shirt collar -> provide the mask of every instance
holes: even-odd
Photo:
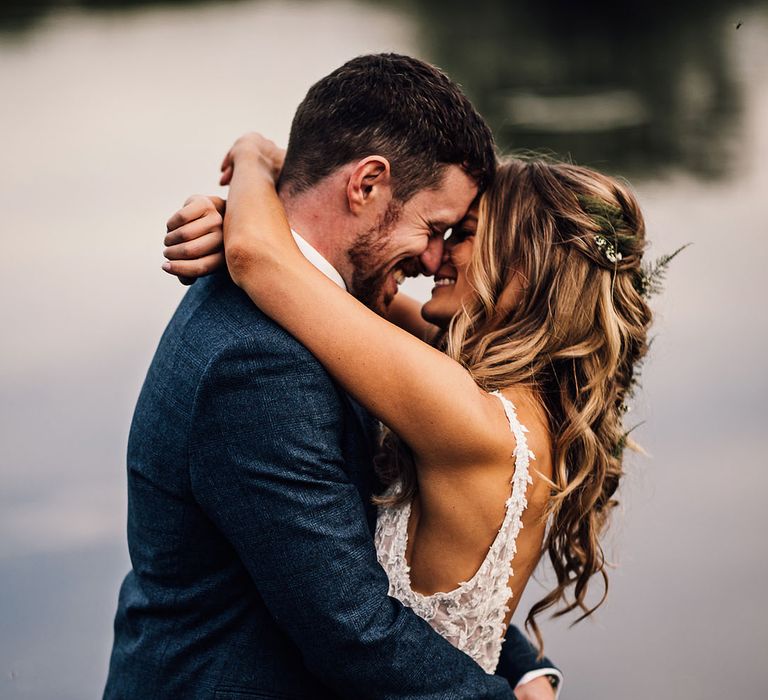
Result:
[[[326,258],[321,255],[318,251],[299,234],[296,231],[292,230],[293,237],[302,254],[306,257],[308,261],[335,283],[343,289],[347,289],[345,282],[340,274]]]

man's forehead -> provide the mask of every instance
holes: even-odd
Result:
[[[478,188],[476,182],[457,166],[451,166],[442,182],[440,187],[427,191],[422,202],[424,206],[424,215],[435,225],[451,226],[461,220],[471,208],[478,194]]]

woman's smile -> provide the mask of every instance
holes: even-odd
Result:
[[[467,296],[473,293],[467,274],[472,253],[477,225],[476,209],[474,207],[463,220],[454,228],[445,243],[443,256],[440,267],[435,275],[431,298],[422,306],[422,315],[425,320],[442,328],[446,328],[455,314],[459,312]]]
[[[445,287],[454,286],[456,283],[456,277],[447,275],[448,274],[441,274],[440,272],[434,277],[435,285],[433,289],[433,293],[440,288]]]

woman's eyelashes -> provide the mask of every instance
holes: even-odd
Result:
[[[475,231],[468,228],[456,227],[448,230],[446,240],[454,244],[462,242],[468,238],[475,235]]]

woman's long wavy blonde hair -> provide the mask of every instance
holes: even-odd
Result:
[[[530,609],[526,621],[543,651],[543,641],[535,618],[540,612],[563,602],[555,617],[580,608],[578,622],[592,613],[606,598],[608,583],[604,553],[599,540],[611,509],[617,504],[614,495],[622,475],[623,447],[632,445],[622,424],[626,396],[631,393],[636,365],[647,351],[647,332],[653,316],[643,294],[642,258],[645,245],[644,222],[636,200],[626,184],[584,167],[541,160],[510,159],[501,163],[491,188],[482,197],[476,238],[468,274],[476,292],[452,321],[440,342],[441,349],[468,369],[479,386],[488,391],[522,385],[533,387],[547,413],[553,448],[553,487],[548,514],[550,524],[543,544],[557,576],[557,586]],[[385,483],[398,479],[404,487],[389,502],[409,501],[417,490],[416,472],[409,449],[391,433],[386,436],[384,458],[378,462]],[[591,608],[586,601],[589,580],[600,573],[605,589],[599,602]],[[515,295],[503,293],[515,282]],[[573,585],[572,599],[566,592]]]

